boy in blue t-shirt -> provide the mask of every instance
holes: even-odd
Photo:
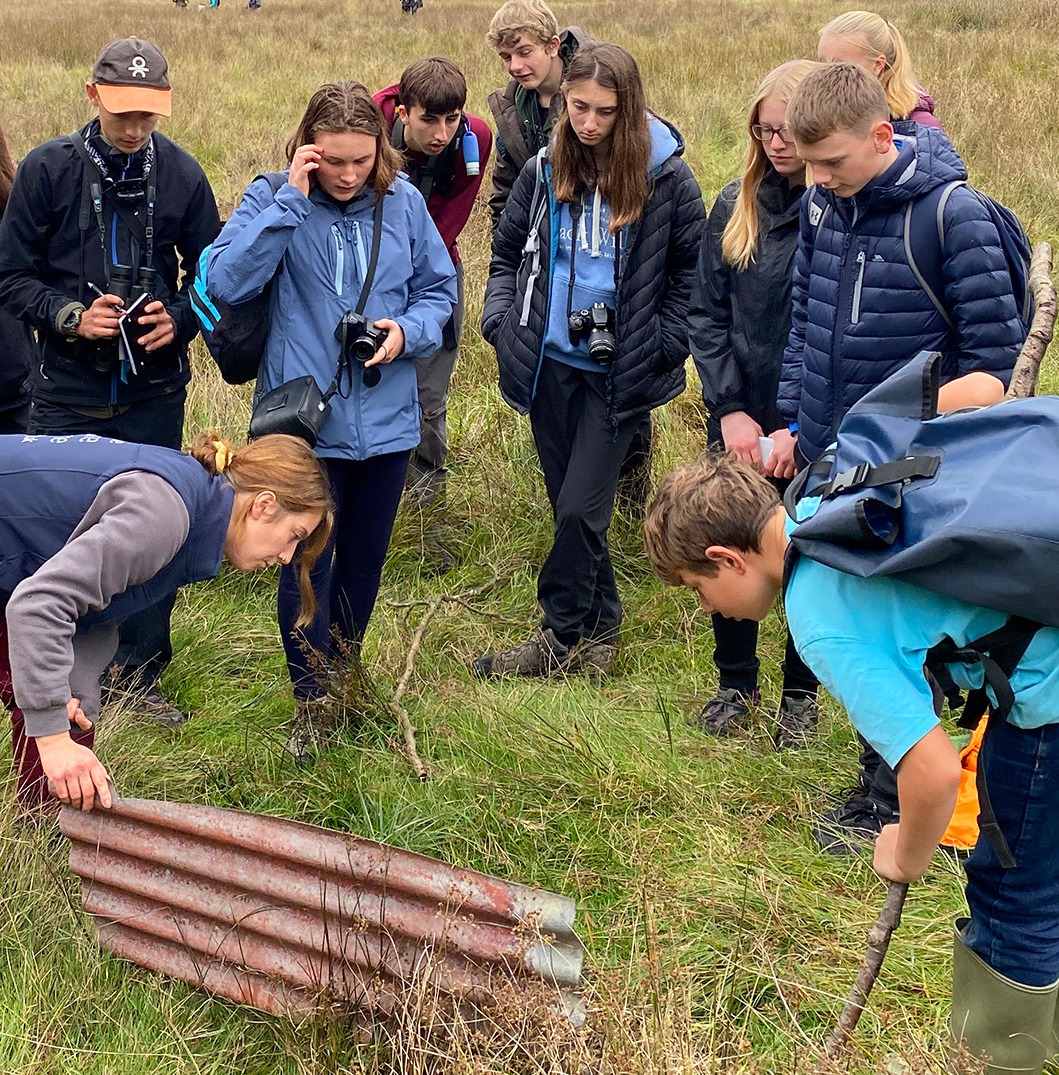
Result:
[[[990,1056],[985,1072],[1040,1072],[1057,1047],[1054,1024],[1059,1017],[1059,641],[1059,629],[1039,630],[1009,680],[1016,699],[1007,720],[994,723],[978,758],[999,824],[1018,865],[1002,868],[990,842],[981,839],[966,863],[969,917],[956,922],[951,1033],[973,1057]],[[936,715],[924,667],[927,651],[947,636],[959,645],[979,638],[1007,620],[1005,613],[974,606],[888,577],[859,578],[800,556],[795,560],[785,594],[786,614],[798,651],[833,696],[845,706],[855,727],[897,772],[900,821],[883,827],[874,847],[874,870],[888,881],[913,882],[923,875],[953,812],[961,771],[958,755]],[[694,589],[705,612],[761,621],[781,592],[790,525],[772,484],[745,464],[722,455],[680,467],[661,482],[645,521],[645,546],[661,580]],[[946,665],[956,684],[968,689],[982,685],[981,665]],[[980,403],[975,382],[966,403]],[[948,388],[961,392],[960,380]]]

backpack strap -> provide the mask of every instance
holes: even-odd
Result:
[[[953,321],[942,300],[944,293],[944,280],[943,269],[945,236],[944,211],[951,194],[956,188],[968,185],[966,180],[957,180],[931,189],[921,197],[908,201],[904,216],[903,238],[906,260],[919,284],[949,327],[953,328]]]
[[[530,259],[530,272],[527,282],[519,323],[522,328],[527,325],[535,283],[541,272],[541,240],[539,232],[548,203],[547,192],[544,174],[544,165],[546,149],[541,149],[536,156],[536,177],[529,215],[529,224],[523,254]]]
[[[1006,720],[1016,699],[1009,680],[1036,634],[1043,625],[1023,617],[1013,616],[996,630],[960,646],[947,636],[928,651],[925,667],[933,688],[937,683],[938,671],[945,665],[952,663],[980,664],[983,671],[983,685],[970,691],[958,725],[964,728],[975,729],[984,713],[991,712],[985,735],[993,724]],[[976,780],[980,809],[979,824],[982,833],[990,843],[1002,868],[1009,869],[1017,864],[999,826],[992,808],[984,775],[984,766],[978,765]],[[991,703],[987,689],[992,691],[996,706]]]

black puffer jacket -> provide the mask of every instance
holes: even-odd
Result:
[[[614,423],[664,404],[680,393],[686,384],[684,364],[689,352],[687,320],[696,262],[706,216],[700,190],[688,166],[678,156],[684,145],[678,133],[660,120],[652,121],[676,139],[677,150],[655,167],[653,190],[640,220],[622,232],[615,329],[617,357],[608,370],[608,417]],[[483,337],[497,351],[501,392],[508,403],[522,414],[528,412],[533,398],[548,317],[551,271],[557,240],[550,166],[544,156],[529,161],[518,177],[494,238],[482,322]],[[541,188],[537,202],[541,219],[533,230],[539,244],[539,271],[534,277],[535,255],[525,253],[540,171]]]
[[[124,404],[165,394],[188,383],[187,347],[199,328],[187,294],[201,251],[216,238],[220,225],[215,199],[203,170],[188,153],[155,131],[156,198],[153,267],[157,272],[153,296],[164,303],[175,324],[175,342],[155,351],[140,373],[122,382],[115,367],[101,372],[93,362],[94,344],[64,339],[57,328],[75,301],[89,307],[97,297],[86,284],[107,287],[108,274],[95,216],[83,202],[85,167],[69,136],[52,140],[32,150],[19,165],[0,229],[0,306],[38,331],[39,358],[34,371],[34,397],[61,403],[86,406]],[[123,261],[129,246],[128,230],[104,201],[104,233]],[[143,201],[133,207],[142,218]]]
[[[790,329],[793,265],[798,236],[799,211],[804,184],[791,188],[787,178],[769,167],[758,189],[759,236],[753,259],[745,270],[739,271],[723,261],[721,250],[722,235],[732,216],[742,180],[733,181],[722,190],[710,213],[702,244],[692,301],[690,324],[690,347],[703,387],[703,398],[710,412],[711,437],[718,437],[721,417],[743,410],[768,434],[786,424],[779,414],[776,401],[784,350]]]

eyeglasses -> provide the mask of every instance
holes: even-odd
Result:
[[[770,142],[775,135],[779,135],[782,141],[786,143],[791,143],[794,141],[787,126],[776,128],[760,124],[754,124],[749,128],[754,138],[762,142]]]

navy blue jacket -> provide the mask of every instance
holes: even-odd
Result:
[[[679,159],[685,145],[677,132],[662,120],[652,119],[652,191],[640,220],[622,231],[615,329],[617,357],[606,369],[609,419],[614,423],[660,406],[679,394],[685,386],[685,361],[688,356],[688,312],[705,215],[701,192],[687,164]],[[544,190],[537,192],[537,158],[529,160],[517,179],[494,236],[482,321],[483,338],[497,351],[500,390],[505,400],[520,413],[528,413],[535,391],[548,320],[552,264],[556,254],[559,216],[551,182],[551,167],[545,158],[541,172]],[[530,218],[536,203],[543,209],[539,222]],[[526,251],[533,243],[540,244],[537,259]]]
[[[0,436],[0,594],[8,593],[64,547],[106,481],[124,472],[137,470],[157,474],[175,489],[187,508],[190,524],[187,538],[175,557],[152,578],[117,595],[106,608],[89,613],[77,622],[80,631],[102,623],[119,623],[186,584],[218,575],[234,497],[229,481],[210,477],[196,459],[169,449],[108,439],[91,434],[67,437]]]
[[[831,443],[841,418],[856,401],[922,351],[941,351],[945,381],[975,370],[991,372],[1007,382],[1024,338],[999,237],[985,207],[973,192],[961,187],[954,190],[945,207],[944,303],[955,326],[950,329],[916,279],[907,263],[903,234],[906,204],[937,186],[968,177],[965,166],[942,131],[917,125],[914,135],[899,137],[899,155],[894,164],[850,199],[813,187],[803,200],[792,297],[792,322],[778,394],[778,408],[785,421],[798,420],[800,454],[811,462]]]
[[[68,135],[34,148],[20,163],[0,229],[0,306],[37,330],[39,353],[33,369],[33,397],[72,406],[124,405],[169,394],[189,382],[188,346],[199,330],[188,293],[201,252],[216,236],[221,226],[214,197],[202,167],[186,152],[157,131],[153,134],[157,183],[153,267],[156,271],[154,297],[162,301],[175,323],[175,341],[154,352],[139,373],[122,382],[116,367],[103,371],[94,365],[94,352],[100,347],[109,352],[107,343],[64,339],[58,328],[75,301],[89,307],[97,297],[87,285],[106,286],[116,244],[119,259],[127,259],[128,230],[106,201],[102,204],[109,250],[104,253],[94,216],[83,199],[86,167]],[[142,201],[132,214],[144,218]]]

